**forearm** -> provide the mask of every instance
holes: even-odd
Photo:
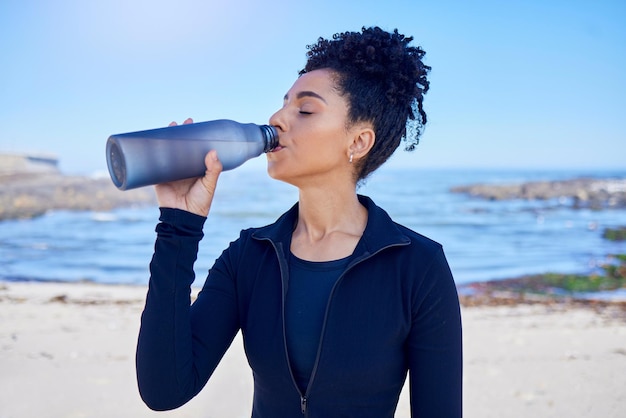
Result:
[[[157,227],[157,237],[154,254],[150,266],[151,277],[145,307],[142,315],[136,356],[137,376],[141,395],[148,406],[154,409],[173,409],[185,403],[198,392],[203,384],[194,369],[190,312],[190,297],[191,285],[194,279],[193,265],[197,256],[198,244],[202,236],[202,228],[204,218],[177,210],[165,209],[161,211],[161,222]]]

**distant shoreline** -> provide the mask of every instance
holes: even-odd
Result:
[[[14,219],[27,219],[40,216],[52,210],[107,211],[121,207],[156,205],[156,198],[152,186],[126,191],[117,190],[109,178],[98,178],[76,175],[64,175],[58,169],[58,161],[52,156],[5,154],[0,153],[0,221]],[[494,184],[482,183],[456,186],[450,189],[451,193],[465,194],[471,197],[490,200],[555,200],[555,205],[570,206],[574,209],[588,208],[596,210],[613,209],[626,209],[626,178],[576,178],[568,180],[534,181],[505,184]]]

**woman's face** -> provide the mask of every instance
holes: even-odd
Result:
[[[354,134],[347,124],[348,105],[345,99],[337,93],[333,74],[330,70],[322,69],[309,72],[299,77],[284,97],[283,107],[270,118],[269,123],[277,128],[279,135],[279,146],[273,151],[267,154],[268,172],[271,177],[293,184],[299,187],[309,184],[319,184],[326,179],[334,179],[341,170],[350,173],[349,148]]]

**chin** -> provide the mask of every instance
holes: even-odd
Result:
[[[294,176],[287,173],[285,169],[278,164],[272,162],[268,162],[267,171],[270,178],[298,187],[297,186],[294,181]]]
[[[268,160],[267,165],[267,172],[270,177],[276,180],[282,180],[282,179],[280,175],[280,171],[277,166],[276,162]]]

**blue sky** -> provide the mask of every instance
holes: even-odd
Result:
[[[104,145],[109,134],[159,127],[191,116],[197,121],[225,118],[246,122],[265,123],[282,102],[282,98],[304,64],[307,45],[341,31],[376,25],[412,36],[427,51],[426,62],[432,66],[431,85],[425,104],[430,121],[415,153],[397,152],[390,164],[425,167],[626,168],[626,2],[603,0],[452,1],[382,0],[287,2],[283,0],[175,1],[154,0],[52,1],[4,0],[0,4],[0,151],[56,153],[65,173],[86,173],[105,170]]]

